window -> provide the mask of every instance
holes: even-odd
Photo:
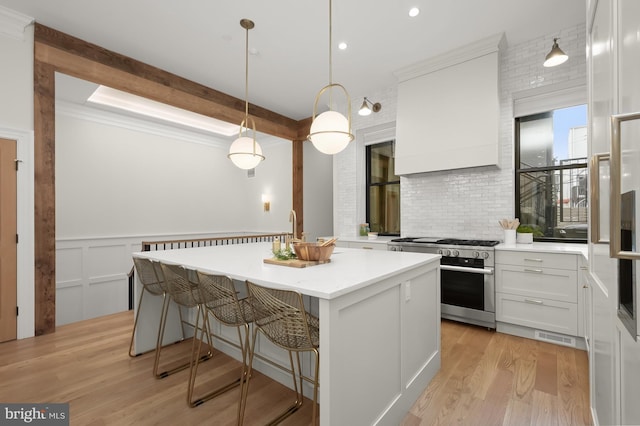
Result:
[[[515,197],[516,215],[522,224],[534,227],[534,240],[545,241],[587,242],[587,113],[586,104],[574,107],[559,109],[544,113],[517,118],[515,128],[516,147],[515,152]]]
[[[367,167],[366,192],[366,216],[372,232],[377,232],[381,235],[400,235],[400,178],[395,173],[395,162],[394,155],[395,141],[390,141],[366,146],[366,163]]]

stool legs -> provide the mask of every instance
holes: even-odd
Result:
[[[274,425],[278,424],[298,410],[302,406],[304,398],[302,385],[303,381],[299,351],[289,351],[289,355],[291,370],[296,397],[294,403],[287,407],[283,412],[267,423],[269,425]],[[241,425],[243,421],[246,408],[249,386],[253,363],[254,355],[254,351],[257,339],[258,327],[254,327],[253,334],[251,343],[249,347],[249,354],[246,375],[246,380],[242,383],[240,404],[239,409],[239,419],[238,424]],[[312,425],[317,426],[317,403],[319,380],[319,350],[313,349],[316,357],[312,417]],[[298,376],[296,378],[296,368],[294,364],[292,352],[296,352],[296,361]]]
[[[190,367],[192,362],[191,355],[189,362],[159,373],[160,359],[164,334],[169,307],[171,300],[170,296],[166,295],[164,297],[161,318],[161,324],[156,346],[156,352],[153,373],[156,378],[160,379]],[[198,320],[200,315],[200,311],[198,311],[198,315],[195,326],[192,347],[197,338],[198,326]],[[201,361],[212,357],[213,356],[211,351],[212,345],[210,345],[208,353],[202,356]],[[182,316],[180,316],[181,326],[183,326]]]
[[[137,355],[138,354],[133,354],[133,348],[134,340],[138,322],[144,294],[146,290],[145,290],[143,286],[138,302],[137,309],[135,317],[134,324],[131,337],[129,349],[129,356],[132,357],[136,357]]]
[[[211,336],[211,328],[208,314],[206,309],[198,307],[198,318],[202,317],[203,325],[197,346],[195,343],[195,335],[192,347],[192,354],[190,366],[190,371],[187,398],[188,406],[195,407],[239,385],[244,382],[246,375],[246,357],[247,350],[241,335],[239,326],[238,331],[239,336],[243,361],[240,376],[236,379],[224,384],[200,397],[194,399],[193,395],[196,380],[198,365],[203,359],[199,356],[205,332],[206,332],[208,342],[210,347],[212,347]],[[248,325],[244,324],[245,331],[248,333]],[[240,418],[240,404],[239,402],[238,422]],[[196,320],[196,328],[197,330],[198,320]]]

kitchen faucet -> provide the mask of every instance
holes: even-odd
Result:
[[[293,210],[290,210],[289,221],[292,222],[293,222],[293,238],[296,239],[297,237],[297,216],[295,210],[291,209]]]

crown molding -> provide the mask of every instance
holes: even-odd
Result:
[[[34,18],[28,16],[17,12],[2,6],[0,6],[0,34],[4,35],[17,40],[24,41],[24,33],[27,26],[34,22]]]
[[[504,33],[499,33],[447,52],[442,54],[397,70],[394,74],[400,83],[401,82],[414,78],[480,57],[493,53],[498,52],[506,46],[506,39]]]
[[[99,123],[105,125],[118,127],[153,135],[176,139],[186,142],[206,145],[221,149],[227,150],[237,135],[230,138],[221,137],[211,134],[206,134],[139,118],[125,115],[63,100],[57,100],[55,106],[57,114]],[[290,141],[274,136],[260,133],[257,136],[262,147],[284,144],[290,145]]]
[[[133,117],[102,110],[84,105],[75,104],[67,101],[57,100],[55,106],[56,110],[56,114],[64,115],[75,118],[94,122],[106,125],[118,127],[149,134],[180,140],[187,142],[212,146],[223,149],[228,149],[231,142],[211,135],[211,136],[154,122],[144,120]]]

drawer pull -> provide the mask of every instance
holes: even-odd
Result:
[[[535,258],[524,258],[524,261],[528,261],[542,263],[543,261],[543,259]]]
[[[537,273],[541,273],[544,271],[540,269],[530,269],[526,268],[525,267],[524,272]]]
[[[539,300],[527,299],[525,299],[525,302],[531,304],[542,305],[544,304],[543,301]]]
[[[374,248],[372,247],[363,246],[362,249],[367,249],[371,250]]]

